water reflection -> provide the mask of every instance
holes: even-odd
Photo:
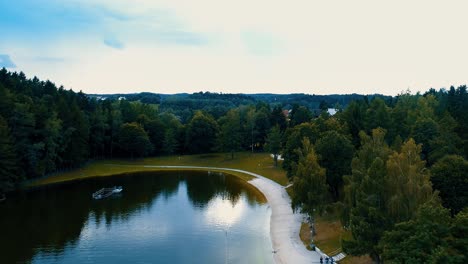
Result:
[[[20,263],[39,262],[43,259],[50,260],[56,258],[57,262],[80,263],[78,257],[65,262],[66,257],[80,254],[76,249],[82,250],[83,258],[95,252],[96,245],[112,245],[116,248],[108,248],[110,254],[117,256],[130,246],[139,245],[142,251],[150,244],[161,248],[182,236],[186,241],[194,238],[185,237],[184,233],[212,236],[214,241],[224,234],[220,232],[208,233],[211,225],[231,226],[240,220],[248,208],[264,203],[263,197],[255,190],[237,178],[229,175],[215,175],[204,172],[167,172],[161,173],[145,172],[111,177],[90,179],[66,184],[56,185],[17,194],[0,205],[0,255],[3,263]],[[113,197],[103,200],[93,200],[90,195],[98,189],[117,185],[125,186],[121,197]],[[131,245],[113,243],[109,240],[128,241]],[[147,249],[147,254],[154,254],[155,248]],[[185,231],[174,234],[174,228]],[[204,219],[197,220],[198,214],[202,214]],[[264,223],[259,220],[258,225],[263,227]],[[198,230],[202,226],[205,234]],[[169,200],[173,200],[170,206],[167,205]],[[188,227],[187,222],[191,222],[192,227]],[[166,258],[163,251],[161,259]],[[167,255],[168,262],[172,256]]]
[[[231,202],[233,201],[222,199],[216,199],[209,202],[206,211],[206,216],[207,220],[215,224],[222,225],[227,227],[233,224],[242,217],[242,214],[245,209],[246,204],[241,201]]]

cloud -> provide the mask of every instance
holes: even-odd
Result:
[[[114,38],[110,37],[112,38],[105,38],[103,42],[105,45],[115,49],[120,49],[120,50],[124,49],[124,44],[120,41],[118,39]]]
[[[47,63],[61,63],[67,61],[64,58],[60,57],[51,57],[41,56],[38,56],[33,58],[34,62],[35,61]]]
[[[208,43],[208,39],[201,34],[199,34],[191,32],[174,30],[175,31],[169,31],[155,32],[154,37],[157,41],[161,43],[181,45],[188,45],[199,46]]]
[[[248,52],[253,55],[262,56],[266,56],[277,55],[283,51],[283,45],[279,39],[272,34],[263,32],[255,31],[246,31],[241,34],[241,37]]]
[[[16,68],[16,66],[10,58],[10,56],[5,54],[0,54],[0,68],[4,67],[7,68]]]

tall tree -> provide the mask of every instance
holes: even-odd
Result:
[[[267,107],[260,107],[256,112],[255,119],[254,117],[255,123],[255,125],[253,130],[254,134],[254,144],[257,148],[262,149],[263,149],[267,135],[267,134],[271,127],[269,116],[269,111]]]
[[[386,182],[388,186],[389,202],[388,207],[390,215],[395,222],[406,221],[410,219],[421,205],[433,197],[429,171],[425,167],[425,163],[421,158],[421,145],[416,145],[415,141],[410,138],[402,147],[399,153],[395,152],[390,156],[387,162],[387,173]]]
[[[323,210],[327,199],[328,189],[326,182],[326,173],[324,168],[320,167],[317,156],[314,151],[313,146],[307,138],[303,138],[302,148],[297,150],[299,157],[299,161],[297,165],[296,174],[293,179],[293,190],[292,203],[293,207],[298,208],[303,212],[308,214],[311,218],[312,226],[312,230],[315,234],[314,222],[313,220],[316,213],[320,214]]]
[[[241,129],[240,116],[238,111],[233,109],[229,111],[224,117],[220,118],[219,122],[221,127],[219,137],[220,143],[222,150],[226,151],[231,153],[231,159],[234,159],[234,152],[240,150],[241,144]]]
[[[360,137],[359,132],[365,129],[366,112],[367,106],[366,102],[361,100],[362,101],[355,101],[351,102],[345,110],[342,116],[347,125],[352,138],[353,144],[358,147],[360,142]]]
[[[142,157],[146,155],[152,151],[152,145],[145,130],[137,123],[126,123],[122,125],[119,135],[119,143],[120,147],[125,153],[129,153],[131,158],[138,157]]]
[[[292,178],[295,174],[295,169],[298,162],[299,158],[298,154],[296,150],[302,146],[302,141],[304,137],[308,138],[312,144],[316,141],[320,134],[318,129],[316,125],[312,123],[304,123],[292,128],[288,128],[285,133],[286,142],[283,151],[283,156],[284,160],[282,166],[286,170],[288,178]]]
[[[456,214],[464,208],[468,206],[468,161],[463,158],[463,157],[455,155],[448,155],[443,158],[433,165],[431,169],[431,179],[434,188],[440,192],[440,196],[442,199],[442,204],[451,210],[452,214]]]
[[[343,176],[348,175],[351,171],[350,167],[353,156],[354,147],[349,139],[335,131],[328,131],[322,135],[322,136],[316,143],[315,147],[316,151],[319,156],[319,164],[326,169],[327,183],[330,187],[335,201],[338,201],[340,190],[343,186]]]
[[[186,133],[186,147],[190,153],[202,153],[211,152],[215,146],[216,142],[216,136],[218,132],[218,125],[214,119],[211,116],[203,114],[201,111],[197,111],[187,126]]]
[[[282,140],[282,135],[279,126],[274,126],[270,131],[267,136],[266,143],[266,150],[272,153],[273,155],[274,160],[275,164],[275,167],[277,167],[278,161],[278,156],[280,153]]]
[[[0,114],[0,200],[6,192],[13,190],[22,178],[20,176],[18,172],[18,161],[14,150],[13,143],[8,126],[4,118]]]
[[[467,234],[468,215],[460,213],[456,219],[452,219],[448,210],[436,203],[428,203],[421,207],[413,219],[397,224],[393,230],[386,232],[381,242],[384,260],[393,263],[466,263],[468,259],[466,256]],[[458,249],[457,246],[464,243],[464,247]],[[459,225],[463,223],[465,226]]]
[[[287,121],[282,109],[281,105],[278,105],[273,108],[273,109],[270,116],[270,122],[271,126],[279,126],[281,132],[284,132],[287,127]]]
[[[290,123],[292,127],[310,121],[312,117],[312,115],[309,109],[304,106],[294,105],[291,111]]]
[[[154,154],[158,154],[162,153],[166,133],[165,132],[165,127],[159,117],[155,117],[157,118],[148,121],[144,126],[145,131],[147,131],[150,140],[153,146],[153,152]]]
[[[353,240],[343,240],[343,248],[346,253],[353,255],[360,255],[369,254],[375,262],[381,263],[381,249],[377,246],[383,234],[391,225],[387,217],[386,209],[385,184],[386,168],[385,163],[390,152],[389,148],[385,142],[385,131],[381,128],[372,130],[372,137],[368,136],[363,132],[360,133],[361,141],[361,147],[352,162],[352,175],[345,178],[346,183],[345,190],[347,206],[345,208],[345,220],[348,224],[352,233]]]

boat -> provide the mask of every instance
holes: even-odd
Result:
[[[103,188],[93,193],[92,196],[93,199],[101,199],[106,198],[112,195],[122,192],[123,189],[122,186],[115,186],[111,188]]]

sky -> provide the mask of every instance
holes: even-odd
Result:
[[[172,93],[205,91],[228,93],[279,93],[338,94],[351,93],[396,95],[409,89],[413,93],[426,91],[430,88],[440,88],[468,84],[468,23],[466,19],[468,0],[397,0],[389,1],[367,0],[318,1],[314,0],[195,0],[16,0],[12,1],[0,1],[0,66],[12,71],[22,71],[29,77],[36,76],[74,90],[89,93],[130,93],[137,92]]]

